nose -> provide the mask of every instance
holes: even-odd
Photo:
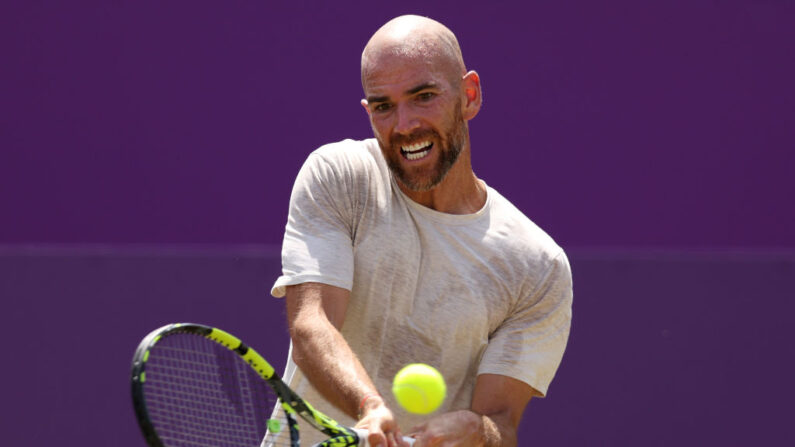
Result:
[[[395,115],[395,121],[394,132],[401,134],[407,135],[409,134],[419,127],[420,123],[416,116],[407,105],[403,104],[396,106]]]

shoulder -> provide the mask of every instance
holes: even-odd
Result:
[[[322,203],[343,211],[349,216],[360,216],[367,206],[371,205],[373,197],[378,200],[389,196],[390,186],[390,173],[375,139],[361,140],[345,140],[324,145],[313,151],[307,158],[299,172],[294,185],[291,200],[296,203],[300,201]]]
[[[341,141],[327,144],[315,149],[307,158],[306,164],[317,166],[330,166],[341,169],[349,169],[355,171],[377,167],[382,158],[380,155],[377,142],[373,139],[361,140],[346,139]]]
[[[504,242],[520,252],[525,256],[547,259],[557,257],[563,250],[549,234],[541,228],[511,202],[494,189],[489,186],[489,193],[491,197],[491,213],[492,223],[497,230],[497,234],[503,238]]]
[[[516,278],[526,288],[532,289],[550,275],[570,275],[570,267],[564,250],[552,237],[503,196],[493,189],[488,188],[491,195],[491,230],[489,234],[492,243],[499,247]]]
[[[359,186],[365,186],[373,182],[378,183],[388,179],[387,168],[380,153],[377,142],[373,139],[363,140],[354,140],[349,139],[320,146],[308,155],[299,172],[295,184],[312,185],[322,185],[333,188],[336,186],[347,189]]]

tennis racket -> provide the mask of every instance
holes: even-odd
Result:
[[[258,447],[267,432],[279,435],[272,445],[298,447],[300,434],[296,415],[330,438],[315,447],[338,447],[367,446],[367,431],[343,426],[314,408],[288,387],[265,359],[234,336],[219,329],[197,324],[179,323],[162,327],[148,334],[140,343],[134,355],[132,367],[132,394],[135,412],[146,442],[152,447]],[[413,438],[404,438],[411,446]]]

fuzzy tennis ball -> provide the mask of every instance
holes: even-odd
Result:
[[[398,372],[394,378],[392,390],[397,401],[407,412],[418,414],[428,414],[436,410],[442,403],[446,394],[446,386],[443,378],[439,371],[429,365],[416,363],[407,365]]]

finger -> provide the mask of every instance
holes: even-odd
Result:
[[[389,447],[398,447],[398,444],[395,438],[395,437],[394,433],[390,432],[389,431],[386,435],[387,442]]]
[[[413,438],[404,437],[398,433],[397,433],[395,438],[399,447],[411,447],[412,445],[411,441]]]
[[[404,439],[411,439],[410,443],[407,443],[408,447],[422,447],[427,444],[427,440],[424,439],[424,433],[425,425],[420,426],[414,428],[409,434],[404,437]]]
[[[367,437],[368,443],[370,447],[387,447],[387,439],[383,432],[379,431],[371,431]]]
[[[398,428],[395,432],[395,439],[397,443],[398,447],[412,447],[415,441],[414,437],[404,435]]]

